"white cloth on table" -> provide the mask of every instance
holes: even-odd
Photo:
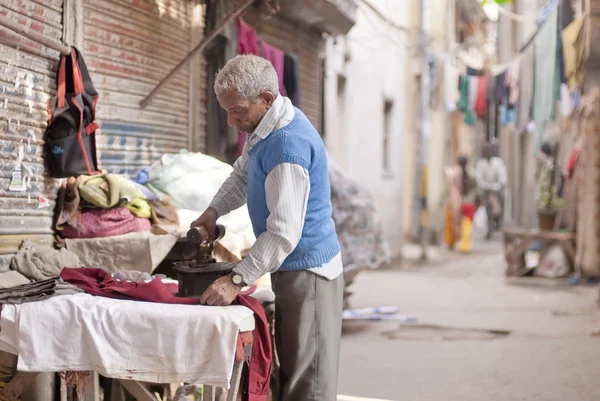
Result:
[[[34,372],[79,371],[93,370],[108,377],[159,383],[190,382],[228,388],[234,364],[238,333],[254,329],[252,310],[241,306],[217,307],[196,305],[164,304],[111,299],[83,294],[70,296],[60,296],[41,301],[21,305],[16,310],[18,354],[18,370]],[[1,327],[1,333],[8,327]]]
[[[17,329],[18,325],[17,318],[17,310],[22,305],[12,304],[4,304],[0,313],[0,350],[14,355],[18,355],[18,348]]]

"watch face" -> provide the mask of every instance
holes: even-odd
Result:
[[[237,285],[243,284],[242,283],[242,277],[239,275],[234,275],[232,278],[233,283]]]

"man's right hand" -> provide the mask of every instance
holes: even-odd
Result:
[[[202,215],[191,224],[191,228],[198,228],[203,227],[207,231],[208,235],[208,240],[212,243],[214,239],[216,228],[216,222],[218,218],[218,214],[216,209],[212,207],[208,207]]]

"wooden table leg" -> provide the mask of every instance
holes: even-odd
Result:
[[[158,401],[156,397],[143,385],[137,381],[120,379],[119,381],[122,386],[133,396],[134,396],[137,401]]]
[[[111,379],[110,401],[126,401],[124,388],[123,387],[120,382],[116,379]]]
[[[203,401],[215,401],[216,391],[215,393],[215,388],[212,386],[203,385]]]
[[[86,378],[85,383],[85,392],[81,401],[100,401],[99,396],[99,390],[100,386],[99,381],[99,376],[97,372],[91,371]]]
[[[241,386],[241,380],[244,363],[244,361],[240,361],[235,363],[232,375],[231,383],[230,388],[228,392],[226,401],[237,401],[239,390]]]

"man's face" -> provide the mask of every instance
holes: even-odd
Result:
[[[250,133],[254,131],[266,113],[272,105],[275,97],[271,92],[264,92],[254,101],[241,98],[236,90],[224,92],[216,96],[221,107],[227,112],[228,120],[228,124],[235,127],[238,131]]]

